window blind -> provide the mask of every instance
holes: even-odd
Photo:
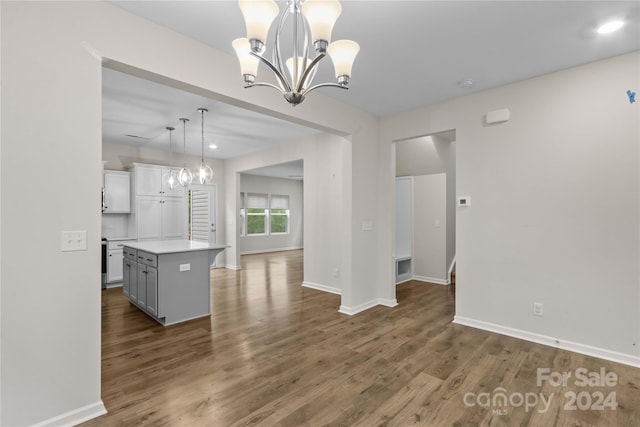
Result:
[[[246,201],[246,209],[268,209],[268,196],[265,194],[247,193],[245,203]]]
[[[270,206],[271,209],[289,209],[289,196],[285,195],[271,195]]]
[[[191,239],[195,241],[209,242],[209,214],[210,210],[209,205],[210,202],[209,197],[209,192],[205,191],[193,190],[191,192]]]

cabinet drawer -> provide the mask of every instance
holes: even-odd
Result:
[[[115,241],[108,241],[108,249],[110,250],[117,249],[121,249],[126,245],[127,241],[125,240],[117,240]]]
[[[138,250],[137,253],[137,262],[140,263],[153,267],[157,267],[157,256],[153,254],[146,252]]]
[[[125,247],[123,250],[123,256],[127,259],[129,259],[133,261],[137,261],[137,250],[131,248]]]

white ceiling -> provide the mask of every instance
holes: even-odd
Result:
[[[348,92],[327,87],[318,90],[325,94],[378,116],[384,116],[521,80],[640,49],[640,1],[356,1],[342,0],[343,10],[334,30],[333,40],[344,38],[356,40],[361,46]],[[169,125],[177,128],[173,138],[182,148],[182,132],[178,118],[186,116],[191,119],[187,136],[188,152],[199,155],[201,138],[198,107],[210,108],[205,118],[205,141],[219,145],[218,151],[208,151],[205,156],[221,158],[233,157],[274,144],[287,142],[313,135],[316,131],[113,71],[104,68],[103,136],[106,142],[146,144],[168,149],[168,134],[164,127]],[[235,56],[230,41],[244,35],[244,22],[236,1],[164,1],[111,1],[117,6]],[[619,32],[599,36],[595,30],[600,24],[614,18],[624,20],[626,25]],[[315,82],[333,80],[330,60],[323,60]],[[457,82],[470,78],[476,83],[472,89],[459,88]],[[144,136],[151,140],[137,140],[124,134]],[[314,93],[310,93],[304,103],[313,102]],[[272,90],[268,88],[254,88],[249,90]],[[282,97],[274,91],[273,96]]]
[[[201,107],[210,110],[205,114],[204,123],[205,157],[225,159],[243,155],[275,145],[299,140],[318,133],[318,131],[190,93],[116,71],[103,67],[103,103],[102,133],[104,142],[141,146],[169,151],[169,132],[165,127],[174,127],[172,139],[173,152],[183,153],[183,123],[178,119],[187,117],[186,127],[186,152],[199,157],[202,152],[202,118],[197,108]],[[217,150],[210,149],[209,144],[216,144]]]

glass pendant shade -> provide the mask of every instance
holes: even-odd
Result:
[[[308,22],[311,32],[313,44],[321,40],[329,44],[331,41],[332,30],[338,17],[340,16],[342,9],[339,0],[305,0],[302,6],[302,13]]]
[[[165,185],[171,189],[175,189],[179,184],[176,171],[172,170],[171,170],[165,174],[163,178],[164,182]]]
[[[184,187],[185,187],[192,183],[193,179],[193,175],[189,169],[185,167],[183,167],[178,173],[177,179],[180,185]]]
[[[264,44],[266,40],[269,29],[273,21],[278,14],[279,8],[274,0],[239,0],[238,3],[245,20],[247,35],[247,39],[252,40],[258,40]]]
[[[211,167],[202,161],[196,173],[197,178],[200,183],[201,184],[205,184],[205,183],[210,181],[213,177],[213,171]]]
[[[360,49],[358,43],[350,40],[339,40],[330,44],[327,51],[333,62],[336,76],[339,80],[341,76],[350,77],[354,60]]]
[[[240,64],[241,70],[241,74],[245,75],[256,76],[257,74],[260,59],[250,54],[251,48],[249,40],[246,38],[238,38],[233,41],[232,45],[237,55]]]

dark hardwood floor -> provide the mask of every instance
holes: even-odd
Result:
[[[118,287],[102,293],[102,397],[109,414],[87,422],[86,426],[410,426],[640,426],[640,369],[634,368],[450,323],[454,314],[454,288],[411,281],[397,287],[397,308],[376,307],[354,316],[339,314],[340,297],[302,287],[302,250],[242,257],[242,271],[219,269],[212,271],[212,316],[164,328],[128,303]],[[577,386],[575,372],[582,368],[593,375],[602,368],[618,376],[613,386]],[[537,368],[549,368],[550,372],[572,372],[566,387],[545,381],[537,385]],[[575,411],[571,405],[572,393],[576,393]],[[612,395],[618,404],[613,410]]]

